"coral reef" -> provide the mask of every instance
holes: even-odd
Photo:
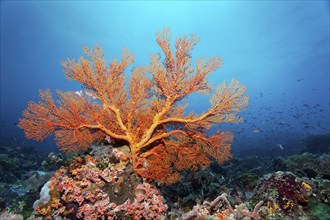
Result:
[[[164,219],[168,208],[163,202],[163,198],[160,194],[158,189],[154,186],[148,183],[139,184],[136,188],[136,195],[133,202],[128,201],[121,205],[119,209],[126,212],[125,216],[133,217],[135,219],[158,219],[156,220]]]
[[[330,156],[329,154],[325,154],[319,155],[305,152],[305,153],[298,155],[293,155],[287,158],[285,161],[286,166],[288,170],[290,170],[297,175],[302,176],[306,176],[310,178],[318,178],[318,177],[322,178],[324,177],[328,179],[330,178],[330,172],[329,168],[330,164]]]
[[[224,61],[218,57],[212,57],[207,61],[203,59],[197,59],[195,69],[191,63],[191,52],[200,39],[194,35],[176,38],[174,51],[171,47],[169,28],[156,34],[156,40],[165,56],[162,63],[160,55],[151,55],[150,64],[146,67],[140,66],[133,68],[127,87],[125,77],[125,69],[134,62],[133,54],[123,49],[121,61],[113,60],[108,68],[101,48],[88,49],[84,50],[88,58],[83,57],[78,60],[67,60],[63,62],[64,71],[66,76],[83,84],[85,92],[57,92],[58,99],[55,103],[49,90],[39,92],[41,101],[37,103],[30,101],[18,126],[23,129],[27,138],[41,141],[51,134],[55,134],[55,139],[61,151],[66,152],[78,152],[86,150],[92,143],[108,139],[114,142],[125,142],[130,148],[130,154],[134,171],[144,178],[152,179],[169,184],[176,182],[180,179],[180,173],[184,170],[195,170],[208,167],[214,158],[219,164],[231,158],[230,145],[234,135],[230,132],[218,131],[210,135],[206,132],[215,124],[231,122],[235,123],[243,121],[237,114],[248,105],[248,97],[244,95],[246,88],[233,79],[229,85],[222,83],[214,91],[206,77],[220,67]],[[182,101],[191,93],[209,93],[213,90],[210,99],[210,107],[206,112],[199,114],[194,113],[186,114],[187,103]]]
[[[28,153],[34,149],[28,147],[19,157],[20,148],[10,151],[8,147],[1,145],[0,164],[1,168],[0,197],[1,218],[27,218],[33,204],[34,211],[29,219],[66,219],[79,220],[110,219],[222,219],[230,220],[269,219],[329,219],[330,194],[328,136],[316,136],[306,140],[308,153],[288,156],[282,148],[279,153],[256,149],[246,157],[231,158],[230,146],[234,135],[227,131],[216,131],[212,133],[215,124],[243,121],[237,114],[248,105],[248,98],[245,94],[245,87],[234,80],[227,86],[225,82],[213,90],[206,77],[222,65],[221,58],[197,59],[194,69],[191,64],[191,52],[199,40],[195,35],[177,38],[174,47],[171,46],[169,29],[165,29],[156,35],[156,40],[166,58],[162,61],[160,55],[150,55],[150,65],[143,67],[139,66],[132,69],[130,78],[126,83],[125,69],[134,62],[133,54],[124,49],[120,61],[114,60],[107,66],[103,52],[99,47],[84,50],[87,56],[76,60],[67,60],[63,62],[64,71],[66,76],[83,84],[84,91],[57,92],[58,100],[54,100],[49,90],[40,91],[40,103],[30,101],[18,126],[24,130],[26,137],[41,141],[53,134],[60,150],[71,155],[52,153],[40,165]],[[211,93],[209,109],[199,114],[186,112],[187,107],[186,96],[195,93]],[[8,202],[7,197],[16,198]],[[289,154],[300,152],[296,149]],[[49,170],[58,170],[53,174]],[[37,193],[41,190],[39,198]]]
[[[87,220],[100,219],[125,219],[164,219],[168,207],[163,202],[163,198],[156,187],[134,176],[133,168],[128,161],[124,162],[121,160],[125,147],[119,153],[117,148],[112,150],[108,158],[117,157],[117,163],[113,163],[108,160],[107,162],[103,161],[102,163],[108,165],[100,168],[95,164],[100,163],[104,158],[100,155],[93,157],[87,154],[83,157],[76,157],[71,163],[69,167],[61,167],[55,174],[47,185],[49,195],[41,202],[36,203],[34,215],[36,217],[40,216],[45,218],[53,216],[70,219],[83,219]]]
[[[258,168],[254,166],[243,166],[257,160],[255,157],[233,159],[220,166],[216,162],[206,169],[195,171],[184,171],[182,180],[169,186],[142,179],[134,172],[129,155],[130,150],[128,146],[113,146],[100,144],[93,145],[87,153],[68,158],[64,161],[65,166],[61,167],[47,184],[41,189],[41,201],[37,202],[41,184],[49,179],[50,174],[39,171],[32,171],[26,180],[20,180],[16,184],[6,185],[0,184],[0,206],[4,216],[20,216],[14,214],[22,214],[26,220],[30,216],[33,202],[35,210],[33,215],[29,219],[87,219],[234,219],[238,220],[261,219],[329,219],[330,181],[325,179],[326,175],[318,175],[314,178],[310,178],[300,171],[299,176],[287,171],[276,172],[269,169],[274,161],[255,163]],[[326,161],[328,154],[317,155],[307,154],[311,158],[305,162],[311,165],[308,161]],[[305,158],[306,154],[300,154],[291,158]],[[59,160],[57,154],[50,154],[50,158],[54,157],[55,161]],[[310,166],[315,168],[315,173],[319,170],[323,172],[318,166]],[[266,170],[270,170],[270,174],[262,175]],[[286,167],[297,169],[297,165]],[[291,162],[299,162],[303,161],[298,159]],[[284,157],[281,161],[286,161]]]
[[[277,217],[296,218],[299,216],[304,216],[307,209],[308,201],[312,195],[315,188],[315,186],[313,182],[307,178],[302,179],[296,176],[290,172],[285,172],[279,171],[274,173],[266,175],[261,179],[256,187],[257,190],[251,200],[262,200],[266,203],[268,208],[266,213],[263,214],[270,216]]]
[[[230,220],[249,219],[260,220],[259,212],[263,204],[263,200],[256,204],[252,212],[248,208],[246,204],[244,203],[237,205],[233,208],[228,199],[227,198],[227,194],[223,193],[212,201],[204,201],[203,204],[198,204],[193,207],[190,211],[184,213],[179,211],[171,212],[171,216],[175,219],[192,220],[202,219],[219,220],[225,219]]]
[[[27,146],[20,142],[16,138],[2,137],[0,139],[0,212],[12,213],[19,214],[26,218],[30,215],[33,210],[32,205],[34,201],[38,198],[38,194],[40,189],[49,179],[53,174],[50,170],[45,170],[41,168],[42,159],[45,157],[44,153],[38,152],[36,148],[32,146]]]
[[[10,213],[6,212],[2,212],[0,215],[0,219],[5,220],[24,220],[24,217],[21,215]]]

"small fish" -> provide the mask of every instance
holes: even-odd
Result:
[[[259,133],[260,131],[261,130],[257,128],[252,131],[254,133]]]
[[[79,96],[83,96],[83,91],[81,90],[79,91],[75,91],[75,94]]]
[[[276,146],[280,148],[282,150],[284,150],[284,146],[283,148],[282,144],[277,144]]]
[[[104,140],[108,143],[111,143],[111,137],[110,136],[106,136]]]

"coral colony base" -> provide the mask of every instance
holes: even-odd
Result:
[[[51,178],[38,171],[27,174],[27,182],[35,184],[35,192],[40,189],[40,196],[33,201],[33,213],[23,213],[24,207],[27,203],[32,205],[27,199],[20,202],[21,208],[12,208],[0,199],[0,206],[4,204],[8,207],[1,214],[0,219],[23,219],[23,216],[13,214],[19,213],[30,219],[71,219],[75,220],[118,219],[261,219],[309,219],[304,217],[312,214],[312,205],[327,209],[323,204],[329,203],[330,185],[324,178],[314,179],[299,177],[294,173],[286,171],[287,167],[301,167],[292,161],[300,162],[298,157],[290,162],[261,160],[258,156],[247,160],[231,159],[230,144],[234,135],[227,131],[218,131],[212,134],[207,133],[212,126],[221,123],[235,123],[243,121],[237,114],[248,105],[248,98],[245,94],[245,88],[234,80],[228,85],[224,83],[213,90],[206,77],[222,65],[222,60],[217,57],[208,60],[198,59],[194,68],[191,62],[191,51],[199,40],[195,35],[177,38],[172,49],[169,29],[165,29],[155,37],[165,57],[162,62],[160,55],[150,55],[150,65],[144,67],[140,66],[133,68],[129,82],[125,81],[125,70],[134,60],[132,53],[124,50],[120,61],[113,60],[108,67],[100,47],[85,50],[87,58],[83,57],[78,60],[67,60],[63,62],[64,71],[67,77],[83,84],[84,92],[57,92],[58,101],[54,101],[49,90],[40,91],[40,103],[30,102],[18,126],[23,129],[27,138],[41,141],[53,134],[61,151],[69,154],[50,154],[47,160],[41,164],[47,170],[55,170],[47,173]],[[209,110],[199,114],[186,112],[187,103],[184,99],[190,94],[195,93],[211,93]],[[325,176],[327,171],[318,168],[330,165],[330,158],[327,153],[323,159],[316,157],[319,162],[314,164],[315,171]],[[22,187],[13,187],[14,192],[20,192]],[[31,191],[21,192],[21,199]],[[325,214],[322,219],[329,219]],[[251,164],[256,166],[249,170]]]
[[[301,153],[302,147],[292,156],[287,155],[285,160],[280,158],[275,158],[270,154],[264,154],[263,159],[255,155],[259,152],[249,152],[249,157],[234,158],[220,166],[214,163],[207,169],[200,169],[195,172],[185,172],[180,181],[169,186],[142,179],[134,172],[131,162],[123,157],[129,150],[128,146],[120,147],[102,144],[92,145],[86,154],[68,157],[64,155],[51,153],[48,158],[38,165],[26,162],[39,155],[32,151],[28,152],[22,148],[14,151],[16,156],[12,155],[11,147],[5,147],[3,155],[7,155],[15,159],[12,164],[10,158],[0,158],[0,164],[3,168],[7,164],[9,169],[2,173],[3,178],[0,183],[0,207],[2,212],[0,219],[24,219],[42,219],[323,219],[329,219],[330,172],[328,168],[330,164],[330,153],[321,154]],[[30,165],[10,170],[11,165],[25,163]],[[18,177],[22,171],[21,178],[13,183],[13,176]],[[22,158],[18,157],[25,151],[26,156]],[[44,171],[25,171],[39,169]],[[328,134],[327,139],[329,144],[330,138]],[[31,217],[32,206],[34,210]]]

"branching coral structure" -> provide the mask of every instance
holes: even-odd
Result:
[[[92,143],[109,138],[113,141],[126,142],[130,149],[130,156],[135,172],[145,178],[153,179],[168,184],[174,183],[180,179],[180,172],[187,169],[194,170],[208,167],[214,158],[218,163],[222,163],[231,157],[230,146],[233,136],[231,132],[219,131],[211,135],[206,134],[212,126],[221,123],[237,123],[243,120],[237,114],[248,105],[248,98],[245,94],[246,88],[234,79],[228,86],[224,83],[213,89],[208,81],[207,76],[219,68],[224,63],[220,57],[214,57],[207,60],[199,58],[193,68],[191,52],[200,39],[194,35],[178,37],[173,48],[170,42],[170,30],[166,28],[162,31],[157,33],[156,40],[165,56],[164,61],[159,54],[150,56],[150,64],[145,67],[139,66],[132,69],[128,83],[125,76],[125,69],[134,62],[133,54],[123,49],[121,61],[114,60],[107,66],[104,55],[100,47],[84,49],[86,57],[82,57],[78,60],[67,60],[62,63],[65,75],[70,79],[75,80],[83,84],[84,92],[67,92],[57,91],[58,101],[54,101],[49,90],[40,91],[40,103],[30,101],[18,126],[23,129],[27,138],[41,141],[48,136],[54,133],[57,144],[61,151],[71,153],[87,149]],[[191,113],[186,113],[187,103],[184,99],[192,93],[211,93],[209,110],[201,114]]]

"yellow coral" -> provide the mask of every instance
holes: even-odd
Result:
[[[305,182],[302,182],[302,187],[307,191],[311,191],[312,190],[312,186],[309,184]]]
[[[278,206],[280,205],[273,201],[268,201],[267,204],[268,210],[267,210],[269,215],[271,216],[276,213],[279,208],[281,208]]]
[[[283,209],[286,209],[284,210],[289,209],[290,209],[296,204],[291,200],[288,201],[284,204]]]

